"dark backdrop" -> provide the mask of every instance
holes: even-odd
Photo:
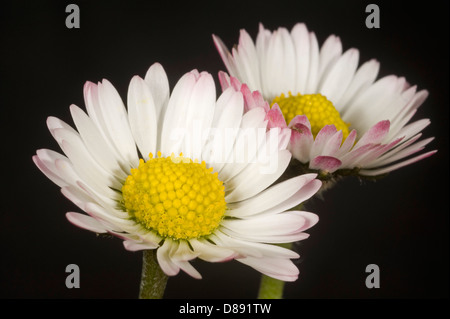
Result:
[[[314,199],[307,208],[320,216],[320,222],[308,232],[312,235],[296,247],[302,256],[299,262],[300,280],[286,285],[285,298],[448,298],[449,234],[448,203],[448,106],[448,1],[427,1],[420,4],[402,1],[374,1],[381,9],[381,29],[369,29],[365,27],[367,1],[185,1],[180,3],[167,1],[72,1],[80,7],[81,29],[68,29],[65,25],[67,1],[3,1],[0,10],[0,78],[2,188],[0,216],[0,298],[135,298],[138,293],[141,265],[141,253],[127,252],[119,239],[97,238],[95,234],[72,226],[64,216],[66,211],[77,210],[33,164],[31,158],[40,147],[60,150],[45,126],[46,117],[52,115],[72,124],[68,107],[73,103],[84,108],[82,88],[85,81],[98,81],[105,77],[114,84],[125,100],[129,81],[135,73],[143,77],[149,65],[158,61],[165,67],[172,88],[180,76],[195,68],[211,72],[215,77],[224,67],[213,45],[211,33],[218,34],[229,47],[238,40],[239,29],[245,28],[254,39],[261,21],[269,30],[283,26],[291,29],[296,22],[305,22],[310,30],[315,31],[321,45],[329,34],[340,35],[345,50],[352,47],[360,48],[361,62],[376,57],[381,63],[380,76],[394,74],[405,76],[409,82],[430,91],[430,95],[413,119],[430,118],[432,124],[424,130],[424,137],[436,137],[426,150],[439,149],[433,157],[397,171],[376,182],[362,182],[355,178],[348,179],[325,194],[325,200]],[[260,274],[236,261],[214,265],[196,260],[195,265],[203,275],[204,280],[195,280],[182,273],[168,282],[165,298],[255,298]],[[81,271],[81,288],[67,290],[65,266],[76,263]],[[367,289],[365,267],[373,263],[381,268],[381,285],[380,289]]]

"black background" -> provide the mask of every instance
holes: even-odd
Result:
[[[448,89],[448,1],[407,2],[403,1],[371,1],[379,5],[381,13],[381,29],[368,29],[365,25],[367,1],[225,1],[175,1],[72,1],[80,7],[81,29],[68,29],[65,25],[67,1],[2,2],[0,10],[0,60],[1,154],[0,259],[0,298],[137,298],[140,277],[141,252],[127,252],[117,238],[96,238],[95,234],[72,226],[64,216],[66,211],[78,211],[34,165],[31,158],[39,148],[59,149],[46,127],[46,118],[52,115],[72,124],[68,107],[73,103],[84,108],[82,90],[85,80],[96,82],[105,77],[112,82],[125,100],[129,81],[136,74],[143,77],[151,63],[160,62],[168,74],[171,88],[180,76],[195,68],[217,75],[224,67],[213,45],[211,34],[218,34],[229,47],[238,41],[239,29],[244,28],[255,39],[259,21],[272,30],[280,25],[291,29],[296,22],[305,22],[310,30],[315,32],[321,45],[330,33],[340,36],[345,50],[354,47],[359,48],[361,63],[375,57],[381,64],[380,76],[391,74],[404,75],[409,82],[429,91],[430,95],[413,119],[430,118],[432,124],[424,130],[424,137],[436,137],[426,150],[438,149],[438,154],[400,170],[376,182],[362,182],[355,178],[345,180],[326,193],[323,200],[315,199],[306,208],[320,215],[320,222],[309,231],[311,237],[296,246],[302,257],[298,263],[301,273],[298,282],[285,284],[285,298],[449,298],[448,139],[449,108]],[[196,280],[182,273],[168,281],[165,298],[255,298],[260,274],[235,261],[215,265],[195,260],[194,265],[203,275],[204,280]],[[378,290],[365,287],[366,265],[374,263],[381,268],[381,286]],[[72,263],[78,264],[81,272],[80,289],[67,289],[65,267]]]

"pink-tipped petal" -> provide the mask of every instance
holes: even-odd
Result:
[[[369,176],[373,176],[380,175],[388,173],[392,171],[419,161],[432,155],[436,153],[437,149],[432,151],[428,152],[407,160],[387,167],[372,170],[368,169],[359,171],[361,175]]]
[[[230,76],[230,85],[237,91],[241,90],[241,88],[243,85],[236,77],[232,76]]]
[[[230,81],[230,77],[226,72],[220,71],[219,71],[218,75],[220,84],[221,86],[222,91],[224,91],[230,87],[231,85]]]
[[[340,148],[336,154],[336,158],[337,156],[338,158],[344,155],[351,150],[355,143],[357,135],[357,131],[353,129],[349,134],[342,144]]]
[[[285,128],[287,127],[286,122],[281,110],[278,105],[279,104],[274,104],[271,109],[267,112],[266,116],[266,120],[268,120],[268,125],[267,127],[268,129],[276,127]]]
[[[255,107],[263,107],[266,112],[267,112],[270,110],[270,106],[268,102],[265,101],[260,91],[253,91],[252,94],[255,105]]]
[[[300,124],[307,127],[308,130],[311,131],[311,126],[307,116],[303,115],[298,115],[294,117],[289,124],[288,127],[294,129],[294,127],[298,124]]]
[[[328,156],[318,156],[314,158],[313,158],[310,163],[310,168],[325,171],[331,173],[332,173],[338,169],[342,164],[342,162],[338,159],[334,157]]]
[[[314,140],[314,143],[311,149],[311,153],[310,154],[311,158],[321,155],[332,155],[334,154],[329,154],[324,152],[329,142],[337,132],[336,126],[332,125],[326,125],[321,129],[317,135]]]
[[[314,143],[314,139],[311,131],[309,123],[306,118],[306,116],[297,116],[290,122],[289,126],[292,130],[291,133],[290,142],[288,148],[291,153],[292,153],[293,157],[303,163],[309,162],[311,149]],[[308,125],[302,124],[304,123],[303,119],[305,119]]]
[[[390,121],[388,120],[384,120],[379,122],[370,128],[361,138],[354,147],[357,148],[366,144],[373,144],[380,143],[383,139],[389,132],[390,126]]]

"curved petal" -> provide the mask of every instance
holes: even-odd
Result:
[[[70,110],[73,120],[77,128],[81,138],[87,149],[92,156],[98,163],[101,166],[110,174],[115,176],[120,179],[125,179],[127,175],[121,167],[119,161],[111,146],[98,129],[92,120],[85,112],[75,105],[71,105]]]
[[[228,182],[229,188],[234,189],[224,197],[227,203],[241,201],[253,196],[265,189],[278,179],[285,170],[291,159],[291,153],[287,150],[283,150],[273,154],[274,156],[269,159],[270,173],[261,174],[261,171],[265,171],[267,168],[267,163],[255,163],[249,166],[239,174],[234,177]]]
[[[236,260],[251,267],[264,274],[270,277],[283,281],[292,282],[298,279],[299,271],[297,267],[293,264],[291,260],[287,259],[271,258],[265,257],[261,258],[247,257],[245,258],[236,259]]]
[[[310,168],[332,173],[334,172],[341,167],[342,163],[339,159],[336,158],[331,156],[317,156],[311,160],[309,166]]]
[[[174,276],[178,274],[180,269],[180,267],[175,264],[172,260],[170,256],[170,253],[173,248],[175,244],[171,239],[167,238],[164,242],[162,246],[157,249],[157,257],[158,263],[161,268],[166,275],[170,276]]]
[[[304,174],[287,180],[272,186],[253,197],[241,202],[227,204],[228,210],[226,215],[240,218],[251,215],[257,214],[275,207],[302,190],[303,187],[316,178],[317,174]],[[283,194],[283,196],[279,196],[279,194]]]
[[[108,231],[105,227],[105,226],[95,219],[89,216],[82,214],[73,212],[70,212],[66,213],[66,218],[73,224],[78,227],[97,233],[105,233]]]
[[[200,259],[211,262],[222,262],[227,261],[232,259],[236,256],[236,252],[234,250],[224,247],[218,246],[207,241],[202,239],[194,239],[189,241],[189,242],[193,249]]]

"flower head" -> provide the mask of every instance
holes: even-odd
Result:
[[[410,86],[404,78],[392,75],[376,80],[380,64],[375,60],[371,60],[358,67],[359,51],[353,48],[343,53],[340,39],[332,34],[320,48],[315,34],[308,31],[305,25],[298,23],[290,31],[281,27],[272,32],[261,25],[255,43],[245,30],[241,30],[238,45],[230,52],[220,38],[213,35],[214,42],[231,76],[221,74],[222,87],[232,86],[243,92],[245,101],[258,94],[269,104],[265,106],[270,127],[290,128],[292,132],[288,148],[296,159],[304,165],[306,171],[319,172],[324,179],[353,173],[362,176],[376,176],[384,174],[432,155],[434,150],[411,158],[410,156],[422,150],[433,138],[420,140],[422,130],[431,122],[426,118],[409,124],[418,107],[425,101],[428,94],[426,90],[417,91],[416,86]]]
[[[167,77],[161,65],[153,64],[143,79],[136,75],[130,82],[126,108],[118,93],[109,81],[105,80],[97,84],[87,82],[83,88],[87,114],[74,104],[69,107],[77,130],[59,119],[50,116],[47,122],[49,130],[60,146],[65,155],[46,149],[39,149],[33,159],[38,168],[51,180],[61,188],[63,194],[88,215],[69,211],[66,216],[74,225],[98,233],[108,233],[123,239],[125,248],[131,251],[157,249],[158,264],[167,275],[176,275],[181,269],[195,278],[202,277],[189,261],[198,258],[212,262],[235,259],[269,276],[286,281],[296,280],[299,272],[290,259],[299,257],[297,253],[274,244],[298,241],[309,237],[304,231],[314,225],[318,219],[315,214],[302,211],[286,211],[311,197],[320,188],[321,182],[315,178],[317,174],[306,174],[272,185],[283,173],[292,156],[287,149],[290,132],[276,128],[268,131],[265,110],[259,107],[244,113],[243,94],[232,89],[225,90],[216,101],[215,84],[210,74],[194,70],[181,77],[170,95]]]

